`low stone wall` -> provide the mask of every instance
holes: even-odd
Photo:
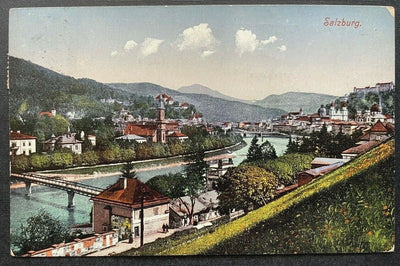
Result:
[[[113,246],[118,243],[118,233],[115,231],[111,231],[103,234],[95,234],[94,236],[83,239],[75,239],[73,242],[57,244],[52,245],[52,247],[45,249],[37,251],[29,251],[28,254],[23,255],[23,257],[46,257],[69,256],[80,256]]]

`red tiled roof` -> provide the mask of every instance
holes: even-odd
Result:
[[[47,116],[51,118],[53,117],[53,114],[51,112],[45,111],[43,111],[39,113],[40,118],[41,117],[46,115]]]
[[[355,126],[359,124],[358,123],[354,121],[339,121],[335,120],[335,121],[332,120],[334,125],[351,125]]]
[[[15,140],[32,139],[36,139],[36,137],[24,134],[23,134],[16,132],[10,132],[10,140]]]
[[[368,142],[355,147],[350,148],[342,152],[342,154],[360,154],[369,150],[377,144],[379,143],[376,141],[370,141]]]
[[[304,117],[302,116],[303,117],[299,117],[295,120],[302,121],[309,121],[309,118],[305,116]]]
[[[183,107],[188,106],[190,105],[186,102],[185,102],[180,105]]]
[[[114,184],[96,196],[91,198],[92,200],[97,201],[104,201],[112,203],[127,205],[134,208],[139,208],[141,205],[141,201],[144,190],[147,194],[144,199],[144,206],[149,206],[165,204],[170,202],[169,198],[152,189],[148,186],[137,179],[127,179],[127,185],[124,190],[123,185],[124,179],[122,178]]]
[[[371,127],[370,132],[386,132],[388,131],[386,127],[384,125],[379,119],[375,124]]]
[[[182,133],[178,132],[174,132],[174,133],[168,135],[167,137],[188,137],[188,136]]]
[[[128,124],[125,129],[124,131],[124,135],[128,135],[129,134],[147,137],[148,136],[154,136],[156,132],[156,125],[140,125]]]
[[[359,140],[365,141],[369,141],[370,139],[370,132],[368,132],[370,131],[366,132],[362,135],[359,137]]]
[[[167,99],[171,97],[164,93],[162,94],[160,94],[156,96],[156,99],[158,99],[162,97],[162,98]]]

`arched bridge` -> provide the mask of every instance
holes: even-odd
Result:
[[[42,185],[63,190],[67,191],[68,197],[68,208],[74,208],[74,197],[75,193],[89,197],[97,195],[104,190],[104,189],[84,184],[72,181],[68,181],[57,177],[50,177],[29,173],[18,174],[16,173],[11,173],[11,177],[21,180],[25,183],[26,191],[26,195],[30,197],[31,191],[31,184],[33,183]]]

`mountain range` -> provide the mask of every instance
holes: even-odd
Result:
[[[245,100],[228,96],[219,92],[220,91],[213,90],[208,87],[204,86],[200,84],[192,84],[192,85],[180,87],[177,91],[184,93],[188,93],[203,94],[218,98],[227,100],[232,101],[244,102],[245,103],[252,104],[252,102],[250,101]]]
[[[106,85],[119,90],[137,94],[140,95],[147,95],[156,96],[161,93],[165,93],[181,103],[186,102],[195,105],[196,109],[205,117],[207,121],[258,121],[276,117],[284,113],[284,110],[276,108],[267,108],[237,101],[232,101],[204,94],[196,93],[183,93],[178,90],[174,90],[150,83],[109,83]]]
[[[194,84],[189,86],[185,86],[178,89],[178,91],[185,93],[192,93],[203,94],[231,101],[237,101],[260,106],[268,108],[275,108],[284,110],[288,112],[298,111],[301,107],[305,113],[315,113],[322,104],[326,104],[334,101],[339,97],[331,95],[315,93],[297,92],[288,92],[283,94],[277,95],[273,94],[268,96],[261,100],[252,101],[235,98],[221,93],[199,84]]]
[[[161,93],[166,93],[181,103],[186,102],[195,105],[198,112],[202,113],[204,118],[208,121],[241,121],[245,120],[254,121],[263,120],[275,117],[286,112],[276,108],[267,108],[236,101],[231,101],[202,94],[190,93],[184,93],[157,85],[150,83],[130,83],[126,84],[122,83],[105,84],[89,79],[76,79],[56,72],[23,59],[13,57],[9,57],[10,92],[10,116],[27,114],[36,115],[41,111],[47,111],[54,107],[58,110],[56,112],[64,115],[68,112],[74,110],[84,115],[99,116],[105,116],[113,110],[100,101],[101,99],[114,98],[122,101],[131,99],[138,96],[155,96]]]

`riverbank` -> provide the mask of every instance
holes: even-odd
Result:
[[[50,177],[56,176],[69,181],[75,181],[75,182],[84,180],[121,175],[120,169],[124,163],[117,163],[115,164],[103,165],[95,166],[79,167],[67,169],[40,171],[34,173]],[[188,164],[184,160],[185,156],[181,155],[172,157],[152,159],[134,162],[136,172],[142,172],[162,169],[180,166]],[[230,146],[206,152],[207,156],[215,155],[232,150],[240,149],[247,144],[240,142]],[[22,188],[26,185],[22,182],[10,184],[10,189]],[[101,170],[107,170],[102,172]],[[31,184],[34,186],[37,184]],[[107,171],[108,169],[112,171]]]

